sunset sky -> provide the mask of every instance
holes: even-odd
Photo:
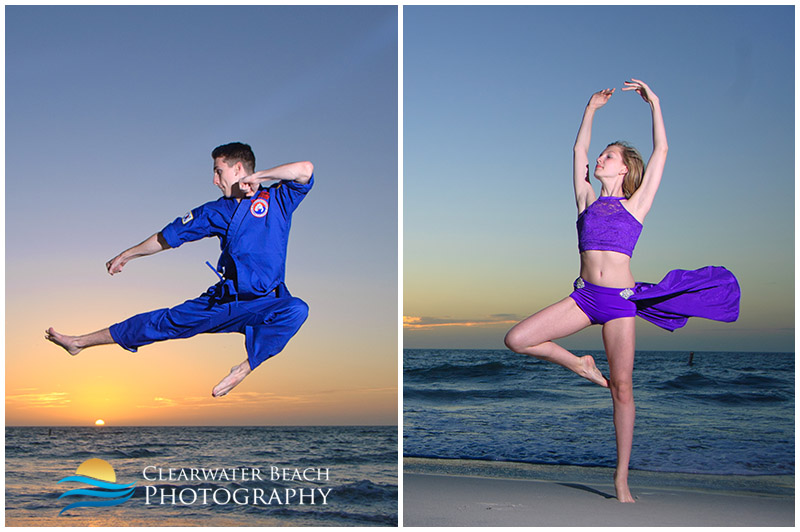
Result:
[[[10,7],[6,7],[6,423],[10,425],[91,425],[100,417],[109,425],[216,425],[397,424],[397,7]],[[211,388],[246,356],[241,335],[208,335],[144,347],[134,355],[114,345],[92,348],[74,358],[42,337],[47,326],[68,334],[92,332],[139,312],[177,304],[200,294],[217,280],[204,261],[217,262],[219,241],[208,239],[129,263],[122,274],[110,277],[104,263],[196,206],[220,197],[212,182],[212,148],[237,139],[253,146],[259,169],[297,160],[312,160],[316,170],[316,186],[294,214],[287,267],[287,286],[310,305],[310,318],[282,354],[262,365],[226,398],[212,399]]]
[[[570,152],[585,104],[594,91],[615,86],[618,92],[596,115],[590,162],[613,140],[629,140],[648,157],[652,143],[649,107],[637,95],[619,90],[631,76],[646,81],[661,98],[670,149],[664,178],[631,263],[636,280],[657,282],[670,270],[722,264],[736,274],[743,290],[740,321],[729,325],[697,319],[673,334],[638,319],[637,349],[716,351],[794,351],[795,108],[794,6],[403,6],[403,213],[398,213],[398,7],[386,6],[6,6],[5,377],[6,425],[144,425],[397,424],[398,281],[402,281],[403,344],[405,348],[503,348],[503,335],[515,322],[568,295],[579,268]],[[42,338],[48,326],[70,335],[95,331],[134,314],[194,299],[217,280],[205,263],[218,260],[218,241],[211,238],[129,263],[122,275],[108,276],[104,263],[196,206],[220,197],[212,182],[212,148],[238,139],[254,147],[258,170],[301,159],[315,163],[316,186],[294,214],[287,263],[287,286],[310,305],[310,318],[282,354],[262,365],[226,398],[212,399],[210,389],[246,356],[240,335],[209,335],[143,347],[135,355],[113,345],[93,348],[74,358]],[[572,349],[603,349],[596,326],[561,343]],[[398,214],[402,219],[402,280],[398,276]]]
[[[488,6],[404,7],[404,128],[403,295],[405,348],[503,348],[503,335],[515,322],[568,295],[579,270],[572,177],[572,148],[585,105],[592,93],[605,88],[618,88],[609,103],[596,114],[590,157],[592,162],[608,143],[619,139],[631,142],[648,157],[652,147],[650,107],[636,94],[619,90],[632,77],[646,81],[661,99],[670,150],[663,181],[633,257],[632,270],[637,281],[657,282],[671,269],[693,269],[708,265],[724,265],[737,275],[743,292],[739,322],[724,324],[697,319],[673,334],[638,319],[637,349],[792,351],[794,347],[794,63],[794,7]],[[562,342],[567,348],[602,349],[599,328],[593,327]]]

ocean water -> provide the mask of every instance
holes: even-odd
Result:
[[[409,349],[404,351],[404,456],[415,457],[489,460],[541,464],[615,467],[616,455],[610,392],[557,365],[502,350],[479,350]],[[689,352],[637,351],[633,379],[637,411],[631,468],[645,471],[726,475],[794,475],[794,353],[695,352],[692,366],[688,364]],[[601,371],[608,376],[604,352],[580,352],[593,355]]]
[[[6,526],[396,526],[398,521],[397,427],[105,427],[7,427],[5,446]],[[113,487],[88,478],[58,482],[86,471],[77,469],[92,459],[101,459],[111,466],[116,476]],[[123,502],[119,494],[132,482],[133,495]],[[66,505],[82,503],[63,512]]]

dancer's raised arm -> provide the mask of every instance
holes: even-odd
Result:
[[[593,119],[595,111],[607,103],[615,89],[604,89],[592,95],[586,107],[574,147],[573,172],[576,203],[579,214],[596,198],[589,180],[589,167],[588,152],[590,144]]]
[[[661,181],[668,151],[668,147],[664,123],[659,99],[649,86],[642,81],[632,78],[630,82],[626,82],[623,91],[634,90],[651,106],[653,126],[653,152],[647,164],[641,185],[629,199],[627,203],[628,210],[632,212],[637,219],[643,220],[649,211]]]

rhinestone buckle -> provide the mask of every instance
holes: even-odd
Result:
[[[584,288],[585,285],[583,279],[579,277],[575,282],[575,286],[577,289],[581,289]]]
[[[634,292],[631,288],[627,288],[623,290],[622,290],[619,295],[623,298],[627,300],[628,299],[634,294]]]

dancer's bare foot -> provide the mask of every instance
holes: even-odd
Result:
[[[608,388],[609,384],[608,379],[604,377],[598,368],[597,368],[593,358],[591,355],[580,357],[581,365],[579,370],[577,373],[583,377],[601,386]]]
[[[51,327],[45,333],[45,338],[50,341],[64,348],[70,355],[75,356],[84,348],[77,346],[77,337],[70,336],[61,334],[57,332]]]
[[[233,367],[228,375],[213,388],[212,392],[212,396],[219,397],[226,395],[228,393],[244,379],[251,371],[248,360],[246,360],[238,365]]]
[[[615,488],[618,501],[624,503],[634,503],[635,501],[628,487],[627,476],[619,475],[615,471],[614,478]]]

